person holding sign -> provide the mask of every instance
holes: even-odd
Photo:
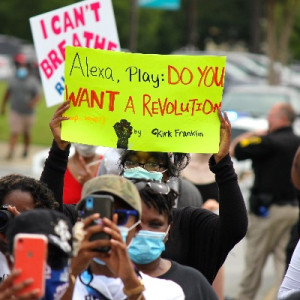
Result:
[[[223,117],[220,111],[218,113],[221,123],[221,135],[219,152],[213,155],[209,161],[210,170],[215,174],[217,183],[219,188],[220,217],[211,212],[203,208],[187,207],[173,210],[173,226],[170,232],[170,237],[166,243],[166,251],[161,255],[165,258],[172,259],[182,264],[196,268],[204,274],[211,284],[212,283],[219,269],[224,262],[230,250],[245,236],[247,228],[247,215],[245,205],[237,180],[229,154],[231,131],[230,123],[226,114]],[[171,161],[169,153],[142,152],[125,150],[121,158],[120,162],[123,167],[123,176],[130,178],[142,178],[160,180],[167,182],[171,176],[178,176],[183,165],[182,154],[174,153]],[[153,168],[149,169],[150,163]]]
[[[211,157],[209,163],[211,171],[215,173],[220,195],[220,216],[202,208],[188,207],[173,210],[173,227],[170,231],[170,237],[166,244],[166,249],[163,254],[163,257],[172,259],[180,263],[196,268],[212,283],[219,269],[223,264],[230,250],[245,236],[247,229],[247,215],[244,200],[238,184],[237,176],[233,168],[233,164],[229,155],[229,149],[231,137],[231,126],[226,114],[223,116],[220,110],[218,110],[218,115],[220,122],[220,144],[219,151]],[[62,204],[62,199],[63,179],[67,164],[69,151],[69,142],[61,140],[61,123],[69,118],[61,116],[70,107],[70,101],[66,101],[56,111],[50,123],[50,127],[54,137],[54,141],[41,176],[41,181],[46,182],[49,188],[53,190],[57,201],[61,204],[59,209],[66,212],[70,212],[75,209]],[[171,160],[171,164],[167,166],[167,162],[171,159],[169,153],[159,153],[166,161],[161,161],[154,157],[150,162],[158,164],[160,168],[159,172],[154,173],[154,176],[160,174],[166,181],[169,176],[181,169],[176,156]],[[136,152],[138,162],[141,166],[145,166],[146,161],[142,157],[143,154],[152,155],[148,152]],[[148,171],[143,168],[145,174]],[[153,176],[153,172],[149,174]]]

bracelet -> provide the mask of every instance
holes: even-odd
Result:
[[[143,284],[142,280],[140,280],[140,285],[134,288],[130,289],[123,288],[123,291],[125,295],[129,297],[135,295],[137,295],[141,293],[145,290],[145,288]]]
[[[75,285],[76,279],[75,275],[74,275],[71,273],[69,273],[69,278],[72,284]]]

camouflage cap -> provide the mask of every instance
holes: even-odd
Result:
[[[105,192],[114,195],[118,197],[124,201],[135,210],[139,212],[139,220],[141,217],[141,199],[138,191],[136,187],[132,182],[125,178],[117,175],[103,175],[96,177],[89,180],[83,185],[81,196],[81,200],[88,196],[88,195]]]

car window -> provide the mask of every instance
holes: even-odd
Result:
[[[257,93],[253,94],[247,93],[230,93],[223,96],[222,106],[222,110],[233,111],[247,115],[253,116],[254,117],[258,117],[267,116],[270,109],[275,103],[280,102],[289,102],[289,97],[286,95],[278,93],[274,94],[269,94],[267,95],[263,93]]]

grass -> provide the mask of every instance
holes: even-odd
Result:
[[[43,95],[41,99],[37,105],[36,110],[36,120],[32,132],[32,144],[47,146],[50,146],[53,138],[49,127],[49,123],[54,113],[58,106],[50,107],[48,109]],[[9,111],[9,105],[7,104],[6,112],[5,116],[0,115],[0,141],[8,141],[10,132],[8,121]],[[2,106],[2,101],[4,93],[6,89],[6,82],[0,80],[0,102]],[[21,137],[18,138],[21,140]]]

